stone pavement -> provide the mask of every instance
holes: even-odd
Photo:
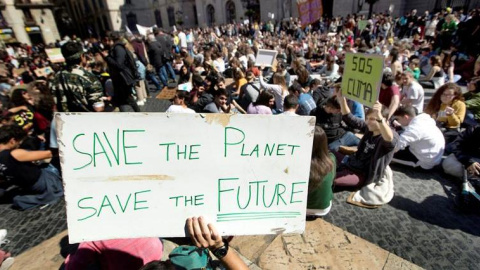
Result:
[[[395,185],[395,197],[389,204],[378,209],[365,209],[349,205],[345,201],[349,193],[343,192],[335,193],[332,211],[324,220],[354,235],[364,239],[384,249],[389,252],[426,269],[480,269],[480,216],[463,214],[456,209],[453,198],[459,194],[459,185],[448,179],[440,172],[426,172],[395,165],[393,166]],[[8,202],[0,202],[0,228],[9,229],[8,238],[11,242],[0,247],[12,252],[16,256],[52,237],[64,231],[66,227],[65,205],[63,201],[41,209],[35,209],[23,212],[12,210]],[[149,99],[144,111],[164,111],[170,104],[166,101]],[[66,243],[65,238],[55,240],[53,246],[59,245],[63,247]],[[352,262],[350,269],[364,268]],[[281,263],[286,259],[282,256],[282,261],[270,263]],[[263,261],[251,261],[262,264]],[[65,255],[64,249],[60,255]],[[54,269],[49,267],[40,269]]]

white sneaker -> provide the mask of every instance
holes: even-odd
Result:
[[[14,262],[14,258],[12,257],[10,257],[6,259],[2,262],[0,262],[0,270],[6,270],[10,268],[13,264]]]
[[[5,229],[0,229],[0,245],[3,243],[5,239],[7,234],[7,230]]]
[[[143,106],[146,104],[142,101],[137,101],[137,105],[139,106]]]

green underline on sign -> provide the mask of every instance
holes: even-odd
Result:
[[[217,219],[217,222],[227,222],[236,221],[253,220],[274,219],[295,218],[299,216],[298,215],[294,215],[288,216],[289,215],[285,215],[283,216],[264,216],[246,217],[240,217],[224,219]]]
[[[276,212],[245,212],[233,213],[229,213],[217,214],[217,217],[235,216],[254,215],[260,215],[279,214],[287,214],[298,215],[302,214],[300,212],[286,211],[278,211]]]
[[[294,218],[299,216],[302,214],[299,212],[278,211],[280,212],[249,212],[235,213],[231,213],[217,214],[217,222],[237,221],[246,220],[252,220],[271,219]]]

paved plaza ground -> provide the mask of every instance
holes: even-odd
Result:
[[[377,209],[365,209],[350,205],[345,202],[349,192],[345,191],[335,193],[332,210],[324,220],[345,230],[421,267],[428,269],[480,269],[480,215],[466,214],[461,213],[455,206],[455,198],[460,192],[459,185],[438,171],[428,172],[416,170],[398,165],[393,165],[395,188],[395,196],[389,204]],[[4,228],[9,230],[8,238],[10,242],[0,247],[11,252],[16,256],[67,229],[66,220],[65,205],[63,201],[56,204],[23,212],[12,210],[8,202],[2,201],[0,205],[0,229]],[[145,107],[145,111],[163,111],[169,106],[168,102],[150,99]],[[68,251],[67,238],[62,238],[58,245],[62,247],[61,255],[65,257]]]

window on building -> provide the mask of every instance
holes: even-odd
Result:
[[[231,0],[226,3],[226,12],[227,22],[229,23],[233,23],[236,19],[236,10],[235,3]]]
[[[26,23],[31,23],[35,22],[32,13],[31,15],[31,11],[28,9],[23,9],[24,19]]]
[[[167,10],[169,25],[170,26],[174,26],[175,24],[175,11],[173,7],[168,7]]]
[[[125,0],[125,4],[132,4],[132,0]]]
[[[194,16],[195,24],[196,25],[198,25],[198,18],[197,9],[196,5],[193,5]]]
[[[98,4],[99,8],[104,8],[104,1],[102,0],[98,0]]]
[[[163,27],[163,24],[161,15],[161,11],[157,9],[157,10],[154,11],[155,22],[156,22],[157,27]]]
[[[210,27],[211,26],[215,23],[215,11],[214,7],[210,4],[211,5],[208,5],[206,9],[207,17],[207,23]]]
[[[137,17],[135,13],[131,12],[129,13],[128,13],[126,17],[127,21],[127,25],[130,30],[133,31],[137,31],[137,26],[136,28],[137,22]]]

